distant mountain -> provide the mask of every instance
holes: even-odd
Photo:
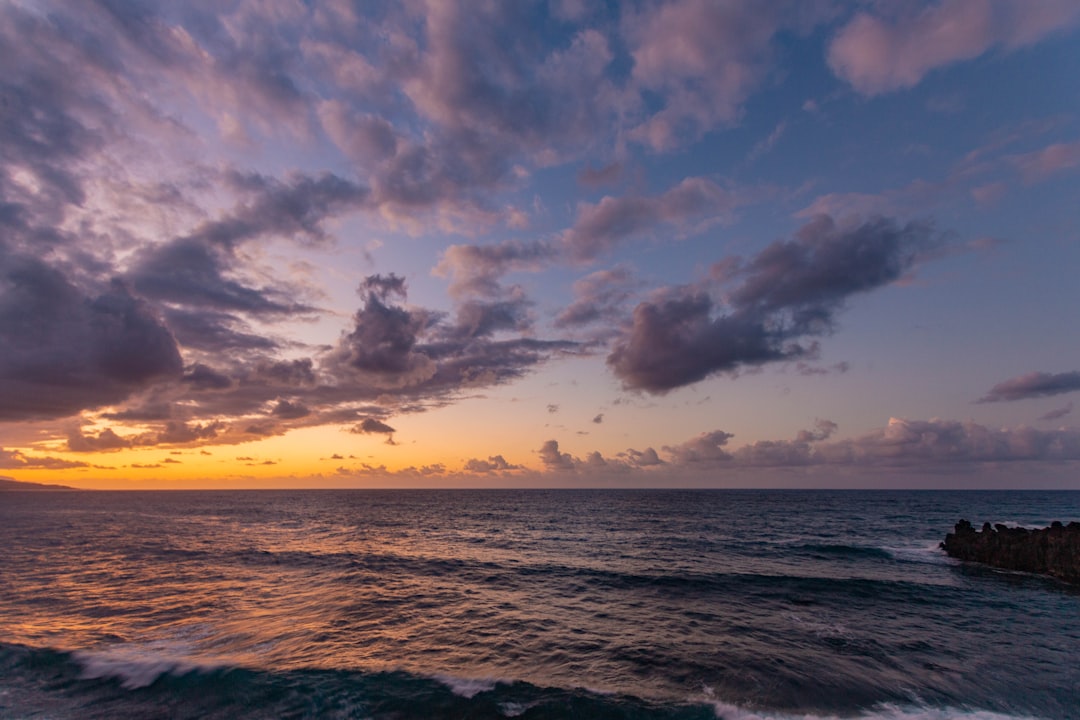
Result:
[[[72,490],[76,489],[68,486],[19,481],[6,477],[0,477],[0,491],[19,490],[35,490],[42,491],[65,490]]]

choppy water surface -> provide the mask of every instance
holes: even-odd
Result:
[[[958,518],[1037,525],[1080,518],[1080,493],[1020,492],[507,491],[308,491],[304,492],[10,493],[0,494],[0,717],[415,718],[444,717],[777,718],[815,716],[906,718],[1080,718],[1080,592],[1047,579],[962,565],[946,558],[935,546]]]

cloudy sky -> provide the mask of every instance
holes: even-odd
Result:
[[[60,1],[8,0],[0,15],[0,476],[93,487],[539,486],[1080,487],[1080,47],[1080,4],[1072,0],[778,0],[355,2],[348,0]]]

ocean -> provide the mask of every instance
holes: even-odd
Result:
[[[1080,492],[360,490],[353,491],[7,492],[0,494],[0,718],[395,718],[637,718],[981,720],[1080,718],[1080,590],[1051,579],[958,563],[937,547],[959,518],[1034,526],[1080,519]]]

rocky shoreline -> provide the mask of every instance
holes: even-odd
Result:
[[[953,533],[949,533],[941,545],[949,556],[962,560],[978,562],[1004,569],[1048,575],[1069,583],[1080,585],[1080,522],[1071,522],[1067,525],[1055,521],[1050,527],[1041,529],[1011,528],[1001,524],[984,523],[981,531],[977,531],[968,520],[960,520],[956,525]]]

